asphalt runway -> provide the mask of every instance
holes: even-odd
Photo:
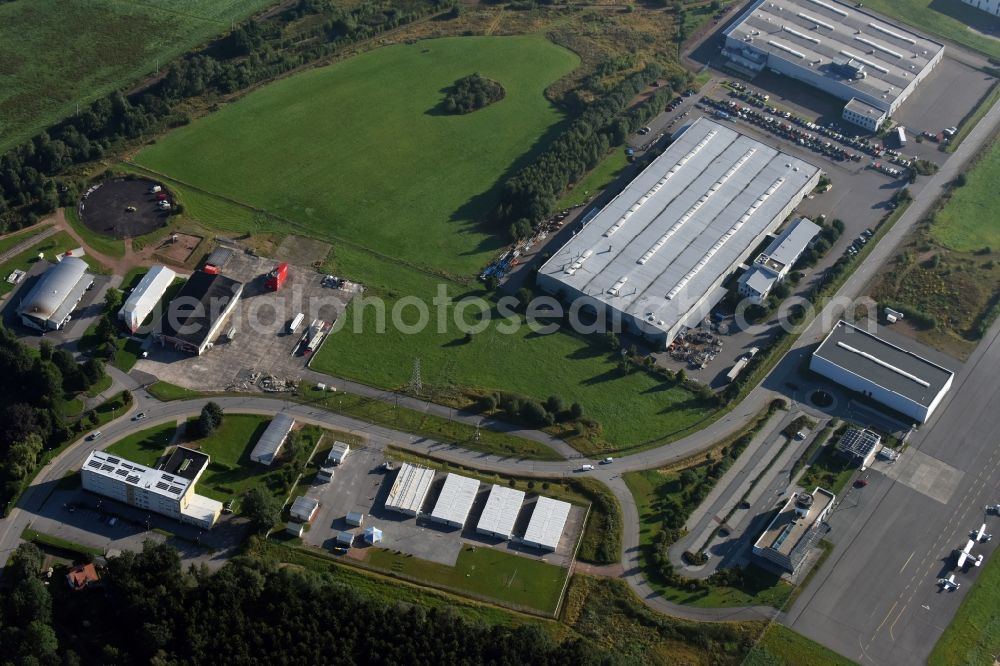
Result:
[[[1000,532],[1000,518],[984,515],[984,505],[1000,502],[1000,452],[995,441],[1000,428],[1000,387],[994,378],[1000,359],[1000,326],[999,322],[956,378],[947,403],[932,422],[913,435],[904,456],[919,456],[923,473],[905,483],[872,470],[867,488],[849,488],[829,522],[833,528],[829,538],[836,544],[830,560],[820,570],[815,581],[782,621],[797,631],[863,664],[923,664],[982,569],[973,567],[956,571],[954,553],[985,520],[989,532]],[[962,587],[956,592],[943,592],[935,582],[954,571]],[[972,553],[993,557],[997,541],[976,545]]]

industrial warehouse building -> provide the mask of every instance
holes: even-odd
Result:
[[[766,299],[775,285],[787,276],[794,264],[819,232],[821,228],[806,218],[798,218],[791,223],[755,260],[753,265],[740,278],[738,284],[738,293],[752,302],[759,305]]]
[[[200,355],[209,349],[238,303],[243,290],[243,284],[222,275],[196,271],[187,281],[169,305],[162,319],[162,329],[153,336],[162,346],[171,346],[175,349]]]
[[[551,551],[556,550],[565,528],[566,523],[571,507],[569,503],[545,497],[539,496],[534,508],[527,528],[521,542],[529,546]]]
[[[926,422],[951,387],[954,373],[911,352],[899,347],[844,321],[839,321],[811,357],[810,369],[846,388],[856,391],[921,423]]]
[[[416,516],[421,513],[423,505],[434,479],[434,470],[404,462],[401,466],[387,497],[385,504],[386,509],[412,516]]]
[[[250,455],[252,461],[265,465],[271,465],[283,446],[295,423],[294,419],[284,413],[278,413],[273,418],[255,445]]]
[[[1000,17],[1000,0],[961,0],[966,4],[996,16]]]
[[[72,312],[80,302],[85,292],[93,285],[94,276],[88,272],[88,266],[82,259],[75,257],[66,257],[46,270],[26,296],[20,302],[16,311],[24,325],[41,331],[56,330],[60,329],[70,320]]]
[[[452,473],[448,473],[443,486],[433,509],[429,517],[432,521],[459,528],[463,526],[466,521],[479,489],[480,484],[478,480]]]
[[[675,142],[543,265],[536,281],[542,289],[572,303],[571,310],[590,309],[620,321],[625,329],[644,336],[666,348],[684,328],[696,326],[724,296],[723,281],[740,266],[746,255],[781,224],[819,180],[819,168],[702,117],[683,130]]]
[[[733,67],[752,77],[765,69],[799,80],[847,102],[842,115],[844,119],[873,131],[906,100],[940,61],[944,52],[944,46],[862,9],[860,3],[848,5],[834,0],[756,0],[724,33],[726,42],[723,52]]]
[[[491,487],[489,495],[476,529],[478,533],[487,535],[506,540],[510,539],[525,497],[525,492],[495,484]]]
[[[158,470],[119,458],[103,451],[92,451],[81,468],[81,480],[84,489],[144,510],[155,512],[204,529],[213,528],[222,510],[222,503],[196,494],[194,490],[197,481],[210,461],[210,457],[206,454],[182,447],[176,447],[163,469]]]
[[[753,554],[790,572],[795,572],[809,550],[818,540],[821,535],[820,527],[833,505],[835,496],[827,490],[817,487],[811,494],[803,492],[792,495],[761,536],[753,546]]]
[[[125,301],[118,315],[130,332],[135,333],[141,325],[153,310],[177,275],[173,270],[161,265],[151,267]]]

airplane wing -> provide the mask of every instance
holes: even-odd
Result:
[[[981,541],[985,535],[986,525],[984,522],[979,529],[976,535],[976,539],[977,541]]]
[[[976,543],[974,539],[969,539],[963,551],[967,555],[971,556],[972,554],[971,552]]]
[[[959,556],[958,558],[957,565],[959,568],[963,567],[968,556],[967,552],[962,552]]]

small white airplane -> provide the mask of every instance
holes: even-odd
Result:
[[[971,531],[969,536],[975,540],[979,542],[989,542],[992,538],[992,534],[986,533],[986,525],[984,522],[979,529]]]
[[[954,591],[960,588],[961,583],[955,581],[955,574],[953,573],[947,578],[939,578],[937,582],[939,586],[941,586],[943,590],[950,591]]]
[[[973,565],[977,567],[981,566],[983,559],[983,555],[974,556],[971,551],[975,544],[974,539],[969,539],[965,547],[960,550],[955,550],[958,555],[957,566],[961,569],[965,564],[969,559]]]

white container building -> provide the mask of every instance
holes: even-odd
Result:
[[[173,270],[161,265],[156,265],[151,268],[140,281],[125,301],[118,315],[130,332],[135,333],[159,302],[170,285],[177,276]]]

